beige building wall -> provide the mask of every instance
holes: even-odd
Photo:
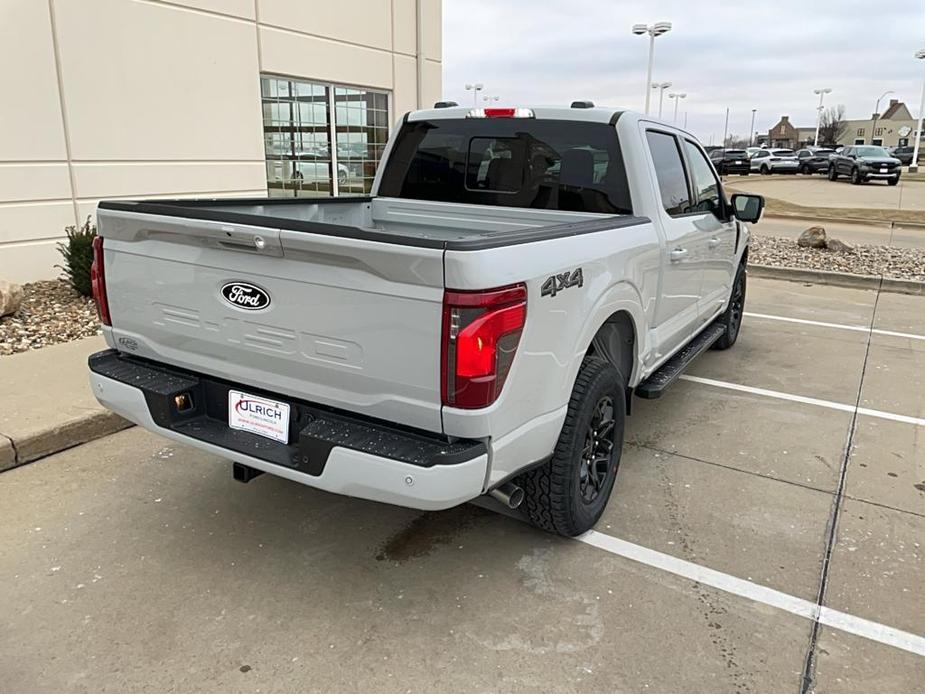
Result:
[[[63,238],[63,227],[86,219],[101,198],[204,196],[261,196],[267,194],[260,84],[261,73],[389,91],[392,123],[406,111],[418,107],[417,0],[352,0],[348,2],[263,0],[0,0],[0,220],[0,277],[20,282],[56,276],[59,257],[54,245]],[[421,0],[422,106],[441,98],[441,0]]]

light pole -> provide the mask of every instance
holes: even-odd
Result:
[[[491,96],[483,96],[483,101],[488,102],[495,102],[499,101],[500,97],[498,96],[493,96],[489,95]]]
[[[648,66],[647,70],[646,83],[645,115],[648,115],[650,108],[650,94],[649,87],[652,83],[652,76],[654,56],[654,48],[655,38],[664,34],[671,30],[672,26],[670,22],[664,21],[660,21],[651,25],[643,24],[633,24],[632,31],[634,35],[643,35],[648,34],[650,38],[649,45]]]
[[[925,81],[923,81],[923,86],[922,93],[918,115],[916,121],[916,128],[917,132],[915,138],[915,142],[912,160],[908,170],[911,172],[917,172],[918,168],[918,158],[922,136],[922,129],[925,124],[925,96]],[[925,49],[921,49],[914,54],[917,59],[925,59]]]
[[[752,116],[751,121],[750,132],[749,145],[754,147],[754,127],[757,109],[751,109]]]
[[[820,88],[814,89],[814,93],[819,95],[819,104],[817,108],[817,121],[814,140],[814,146],[818,146],[819,133],[823,108],[823,101],[824,95],[832,92],[831,88]]]
[[[894,93],[892,90],[887,90],[877,99],[873,116],[873,120],[871,134],[871,145],[874,145],[873,141],[875,136],[876,130],[876,125],[879,118],[879,103],[886,95]]]
[[[665,90],[671,86],[672,82],[664,82],[660,83],[652,83],[651,85],[652,89],[660,89],[659,102],[658,117],[661,118],[662,114],[663,99]]]
[[[727,148],[726,138],[727,140],[728,132],[729,112],[730,110],[728,106],[726,109],[724,130],[723,139],[721,145],[723,148]]]
[[[679,100],[686,98],[687,94],[685,93],[669,93],[668,95],[669,99],[674,99],[673,123],[677,123],[677,117]]]
[[[465,89],[473,92],[473,105],[477,107],[478,97],[478,92],[482,90],[485,86],[481,83],[474,83],[472,84],[466,84]]]

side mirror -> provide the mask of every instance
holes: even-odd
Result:
[[[762,195],[742,194],[734,194],[731,199],[734,215],[738,220],[749,223],[758,223],[765,205],[765,201]]]

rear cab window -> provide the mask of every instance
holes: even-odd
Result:
[[[404,123],[396,139],[383,171],[379,192],[380,196],[445,202],[612,214],[632,214],[632,205],[623,158],[615,127],[606,123],[525,118],[449,118]]]
[[[671,216],[678,216],[691,212],[690,192],[682,157],[677,140],[673,135],[659,131],[647,130],[646,137],[656,174],[661,199],[664,210]]]

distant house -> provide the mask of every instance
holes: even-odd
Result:
[[[896,99],[892,99],[883,114],[872,114],[870,118],[846,120],[844,129],[836,144],[841,145],[849,145],[872,144],[886,147],[907,146],[913,143],[916,132],[916,122],[904,103]],[[796,149],[814,144],[815,139],[815,125],[811,127],[797,127],[790,123],[789,116],[784,115],[768,132],[767,141],[771,147],[776,147]],[[823,143],[820,139],[820,145],[832,143]]]
[[[904,103],[896,99],[891,99],[889,105],[882,114],[872,114],[870,118],[846,120],[846,127],[838,141],[839,145],[853,145],[868,144],[881,145],[886,147],[907,146],[913,143],[917,125],[908,108]]]

